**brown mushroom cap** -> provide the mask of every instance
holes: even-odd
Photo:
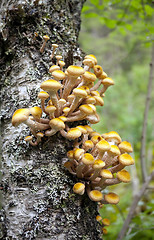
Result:
[[[53,91],[58,91],[61,87],[62,89],[62,85],[57,81],[52,79],[50,79],[45,81],[41,84],[40,88],[42,88],[44,90],[48,92]]]
[[[77,77],[83,74],[84,73],[84,69],[83,68],[78,66],[70,65],[67,69],[68,74],[72,76]]]
[[[114,131],[110,131],[109,133],[105,133],[101,135],[106,139],[104,140],[111,141],[115,141],[118,145],[121,141],[121,138],[118,133]]]
[[[103,139],[104,140],[99,141],[96,145],[97,148],[99,152],[101,152],[108,151],[111,147],[109,143],[107,141]]]
[[[31,108],[30,107],[30,112],[34,118],[39,119],[41,118],[42,114],[42,109],[40,107],[36,106]]]
[[[60,67],[57,65],[52,65],[49,69],[50,74],[51,73],[56,70],[60,70]]]
[[[119,148],[122,152],[126,152],[130,153],[134,150],[133,149],[130,143],[126,141],[121,142],[118,146]]]
[[[85,153],[82,158],[82,162],[86,165],[92,165],[95,161],[94,157],[89,153]]]
[[[52,76],[57,80],[61,80],[65,79],[65,73],[63,71],[59,70],[55,70],[52,72]]]
[[[103,195],[100,191],[96,190],[92,190],[91,192],[90,190],[89,197],[92,201],[100,202],[98,201],[101,201],[103,199]]]
[[[65,128],[65,124],[64,123],[61,119],[57,118],[53,118],[55,119],[50,120],[49,124],[51,128],[58,130],[63,129]]]
[[[78,128],[71,128],[67,133],[67,137],[68,139],[72,139],[72,140],[80,137],[82,133]]]
[[[73,90],[73,94],[76,96],[83,98],[87,97],[87,92],[83,89],[79,87],[74,89]]]
[[[96,78],[96,75],[94,73],[87,71],[85,71],[85,72],[82,76],[85,81],[90,82],[95,82]]]
[[[105,162],[100,159],[99,159],[95,160],[95,161],[92,167],[94,168],[92,169],[100,169],[104,167],[105,166]]]
[[[112,179],[113,178],[113,174],[107,169],[102,169],[100,172],[100,176],[107,179]]]
[[[119,158],[118,158],[120,163],[125,166],[133,165],[134,164],[134,160],[129,154],[125,153],[121,155],[120,154]]]
[[[43,91],[41,91],[40,93],[39,91],[38,98],[39,98],[43,100],[47,100],[45,99],[49,98],[49,94],[47,92]]]
[[[82,183],[79,182],[77,183],[73,186],[73,190],[76,194],[83,195],[85,190],[85,185]]]
[[[29,118],[30,110],[27,108],[22,108],[24,109],[19,109],[15,111],[12,117],[12,125],[16,127],[20,124],[25,121]]]
[[[124,169],[122,170],[116,173],[118,174],[116,175],[119,180],[125,183],[126,183],[130,182],[131,178],[129,172]]]
[[[111,192],[105,195],[104,196],[105,201],[111,204],[118,204],[119,200],[120,200],[118,195],[114,193]]]

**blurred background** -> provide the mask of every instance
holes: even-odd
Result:
[[[103,207],[100,211],[102,218],[109,218],[112,224],[107,228],[107,235],[104,236],[104,239],[116,239],[126,217],[132,201],[138,191],[142,185],[142,178],[141,163],[140,158],[142,145],[141,141],[143,128],[144,114],[148,89],[148,85],[150,72],[150,64],[152,57],[152,48],[154,48],[154,17],[154,2],[145,0],[127,0],[123,1],[115,0],[87,0],[83,8],[81,17],[82,21],[79,39],[80,46],[86,54],[93,54],[97,57],[98,63],[103,69],[114,81],[115,85],[110,87],[105,94],[103,107],[98,108],[99,115],[101,116],[101,121],[92,127],[97,131],[101,133],[112,131],[117,131],[123,139],[131,142],[134,149],[132,156],[135,158],[136,166],[129,167],[128,169],[131,174],[132,180],[130,184],[122,183],[116,186],[108,188],[108,191],[113,191],[119,194],[120,198],[120,202],[117,206],[111,205]],[[138,239],[149,240],[154,239],[153,233],[154,229],[154,196],[154,186],[151,181],[151,189],[148,189],[142,199],[139,203],[134,217],[129,227],[128,233],[124,240],[130,239],[134,240]],[[145,149],[145,165],[148,176],[154,167],[154,107],[154,82],[150,92],[151,97],[148,114]]]

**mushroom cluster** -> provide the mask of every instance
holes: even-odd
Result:
[[[105,204],[117,204],[119,201],[119,196],[112,192],[105,194],[102,191],[107,187],[122,182],[126,183],[130,181],[130,176],[127,170],[123,169],[127,166],[134,164],[134,159],[129,155],[133,150],[130,143],[122,140],[118,133],[114,131],[102,134],[97,133],[88,125],[79,125],[70,129],[70,122],[76,122],[85,120],[91,124],[98,123],[100,120],[96,110],[96,106],[103,106],[105,93],[109,86],[114,85],[114,81],[108,77],[100,65],[97,65],[97,59],[93,54],[86,55],[83,61],[83,66],[78,66],[74,65],[68,66],[65,70],[65,63],[60,55],[55,55],[57,44],[52,44],[53,49],[50,56],[51,61],[56,60],[56,64],[49,67],[50,78],[42,83],[40,87],[43,90],[39,92],[38,97],[41,101],[41,107],[37,106],[30,108],[25,108],[16,110],[12,118],[12,125],[15,127],[22,123],[26,124],[30,129],[33,136],[28,136],[24,139],[35,147],[44,136],[50,137],[58,132],[64,137],[70,140],[74,140],[73,149],[67,152],[68,160],[64,165],[68,171],[80,180],[72,187],[75,194],[83,195],[86,189],[88,195],[91,200],[99,203],[100,205]],[[45,45],[49,38],[48,36],[44,36],[44,42],[40,50],[41,54],[44,51]],[[107,224],[104,219],[103,227]]]
[[[58,46],[57,44],[52,44],[53,49],[50,56],[51,60],[56,60],[56,64],[51,66],[49,70],[50,77],[46,81],[42,82],[40,87],[42,91],[39,92],[38,97],[41,101],[41,107],[37,106],[30,108],[25,108],[16,110],[12,118],[12,125],[15,127],[22,123],[26,124],[30,129],[33,136],[28,136],[24,139],[32,145],[37,145],[43,136],[51,136],[58,132],[66,138],[71,140],[79,138],[83,134],[84,134],[82,129],[78,127],[72,128],[69,127],[69,123],[82,120],[86,120],[93,124],[98,123],[100,119],[96,111],[96,105],[103,106],[104,102],[103,98],[108,87],[114,84],[114,81],[106,75],[101,66],[97,65],[97,60],[95,56],[91,54],[86,56],[83,61],[83,67],[74,65],[69,66],[63,70],[65,63],[60,55],[55,55],[55,51]],[[44,51],[45,45],[49,38],[46,34],[44,37],[44,42],[40,50],[41,54]]]
[[[113,131],[103,134],[102,135],[94,131],[90,126],[86,125],[84,126],[78,126],[77,128],[82,128],[84,133],[82,138],[79,142],[77,139],[74,143],[74,148],[67,153],[68,158],[69,160],[63,165],[68,169],[70,173],[76,176],[82,181],[75,184],[73,188],[73,191],[78,194],[83,195],[86,188],[89,198],[93,201],[98,202],[102,204],[117,204],[119,201],[119,196],[116,194],[111,192],[103,196],[102,192],[106,187],[117,184],[121,182],[128,183],[130,180],[130,175],[128,171],[124,169],[127,166],[134,164],[134,159],[129,155],[133,150],[131,145],[128,141],[123,141],[117,132]]]

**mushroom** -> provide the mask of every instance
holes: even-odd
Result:
[[[88,84],[92,82],[93,84],[96,80],[96,75],[93,73],[86,71],[85,71],[83,75],[82,73],[82,82],[77,86],[79,87],[83,86],[87,86]]]
[[[133,149],[130,143],[126,141],[122,141],[124,142],[121,142],[118,146],[122,154],[123,153],[130,153],[134,150]]]
[[[134,160],[129,154],[126,153],[122,154],[118,157],[119,163],[116,165],[108,169],[113,173],[117,172],[121,170],[126,166],[132,165],[134,164]]]
[[[87,191],[88,193],[89,198],[93,201],[98,202],[102,200],[103,199],[103,195],[100,191],[96,190],[91,190],[93,191]]]
[[[83,176],[83,171],[85,167],[87,170],[88,166],[89,166],[93,164],[94,162],[95,161],[93,156],[89,153],[85,153],[82,158],[78,166],[77,167],[76,171],[77,175],[78,178],[82,178]]]
[[[49,72],[52,74],[53,71],[60,70],[60,67],[56,65],[52,65],[49,69]]]
[[[73,186],[73,190],[76,194],[83,195],[85,191],[85,185],[82,183],[79,182],[77,183]]]
[[[30,114],[32,114],[32,115],[37,122],[40,122],[40,119],[42,115],[42,109],[40,107],[36,106],[31,108],[30,109]]]
[[[112,192],[109,193],[105,195],[104,194],[104,199],[100,201],[102,202],[100,203],[107,204],[118,204],[120,199],[119,200],[119,196],[116,194]]]
[[[65,85],[65,87],[63,93],[63,98],[66,99],[67,99],[67,97],[70,93],[72,90],[72,89],[75,85],[77,78],[83,74],[84,73],[84,69],[82,67],[76,66],[71,65],[71,67],[70,65],[67,69],[68,75],[68,79]]]
[[[75,116],[69,116],[67,117],[67,121],[70,122],[82,120],[88,115],[91,115],[93,113],[93,109],[88,105],[81,105],[79,108],[80,112],[79,110],[78,115],[75,111],[74,113],[76,113]]]
[[[103,86],[101,90],[99,91],[100,95],[100,96],[106,91],[108,87],[114,85],[114,81],[110,78],[106,77],[108,78],[103,79],[102,82]]]
[[[100,159],[96,159],[98,160],[95,160],[94,165],[93,163],[92,167],[94,171],[92,175],[89,179],[90,181],[94,181],[99,175],[100,174],[100,170],[105,166],[105,162]]]
[[[15,128],[16,127],[22,123],[26,124],[34,133],[34,134],[38,131],[40,130],[42,130],[40,131],[45,130],[49,128],[49,125],[48,124],[44,124],[34,121],[29,118],[30,110],[26,108],[22,108],[24,109],[19,109],[15,111],[12,117],[12,124]]]
[[[103,138],[111,144],[120,144],[122,140],[121,139],[121,138],[118,133],[114,131],[110,131],[109,133],[102,134],[102,137],[105,137]]]
[[[56,116],[59,115],[59,105],[58,101],[57,94],[56,94],[58,90],[62,88],[62,85],[58,82],[56,80],[50,79],[45,81],[41,84],[40,88],[41,87],[44,90],[48,92],[52,101],[54,106],[56,107],[56,111],[55,114]]]
[[[40,49],[40,51],[42,54],[44,50],[46,45],[47,41],[50,39],[48,35],[44,35],[43,37],[44,41]]]
[[[93,183],[92,184],[93,187],[98,187],[102,189],[103,187],[104,189],[104,183],[106,179],[112,179],[113,178],[113,174],[107,169],[102,169],[100,172],[100,176],[101,178],[99,182]]]
[[[102,219],[102,224],[105,226],[109,226],[110,224],[110,220],[106,218]]]
[[[60,131],[60,130],[65,128],[65,125],[63,121],[59,118],[55,118],[51,120],[50,120],[49,124],[51,128],[51,130],[47,130],[45,133],[46,136],[51,136],[55,134],[56,132]]]
[[[51,55],[50,54],[51,61],[53,57],[55,52],[56,48],[58,48],[58,44],[52,44],[53,49]]]
[[[96,149],[98,150],[98,154],[97,157],[98,159],[102,159],[105,152],[109,150],[111,147],[109,143],[105,140],[103,140],[99,141],[96,145]]]
[[[56,118],[55,117],[54,112],[56,111],[56,107],[53,105],[48,105],[45,109],[46,113],[49,114],[50,119]]]
[[[38,98],[42,99],[41,100],[41,107],[44,113],[45,112],[46,114],[45,109],[45,101],[48,97],[49,99],[49,94],[47,92],[43,91],[42,91],[38,94]]]
[[[84,98],[87,97],[87,93],[86,90],[83,89],[78,87],[78,88],[73,89],[73,93],[75,96],[75,98],[74,98],[70,107],[70,111],[69,114],[70,114],[78,107],[79,101],[79,100]]]

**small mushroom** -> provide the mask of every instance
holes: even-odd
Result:
[[[43,37],[44,41],[40,49],[40,51],[42,54],[44,50],[46,45],[47,41],[50,39],[48,35],[44,35]]]

